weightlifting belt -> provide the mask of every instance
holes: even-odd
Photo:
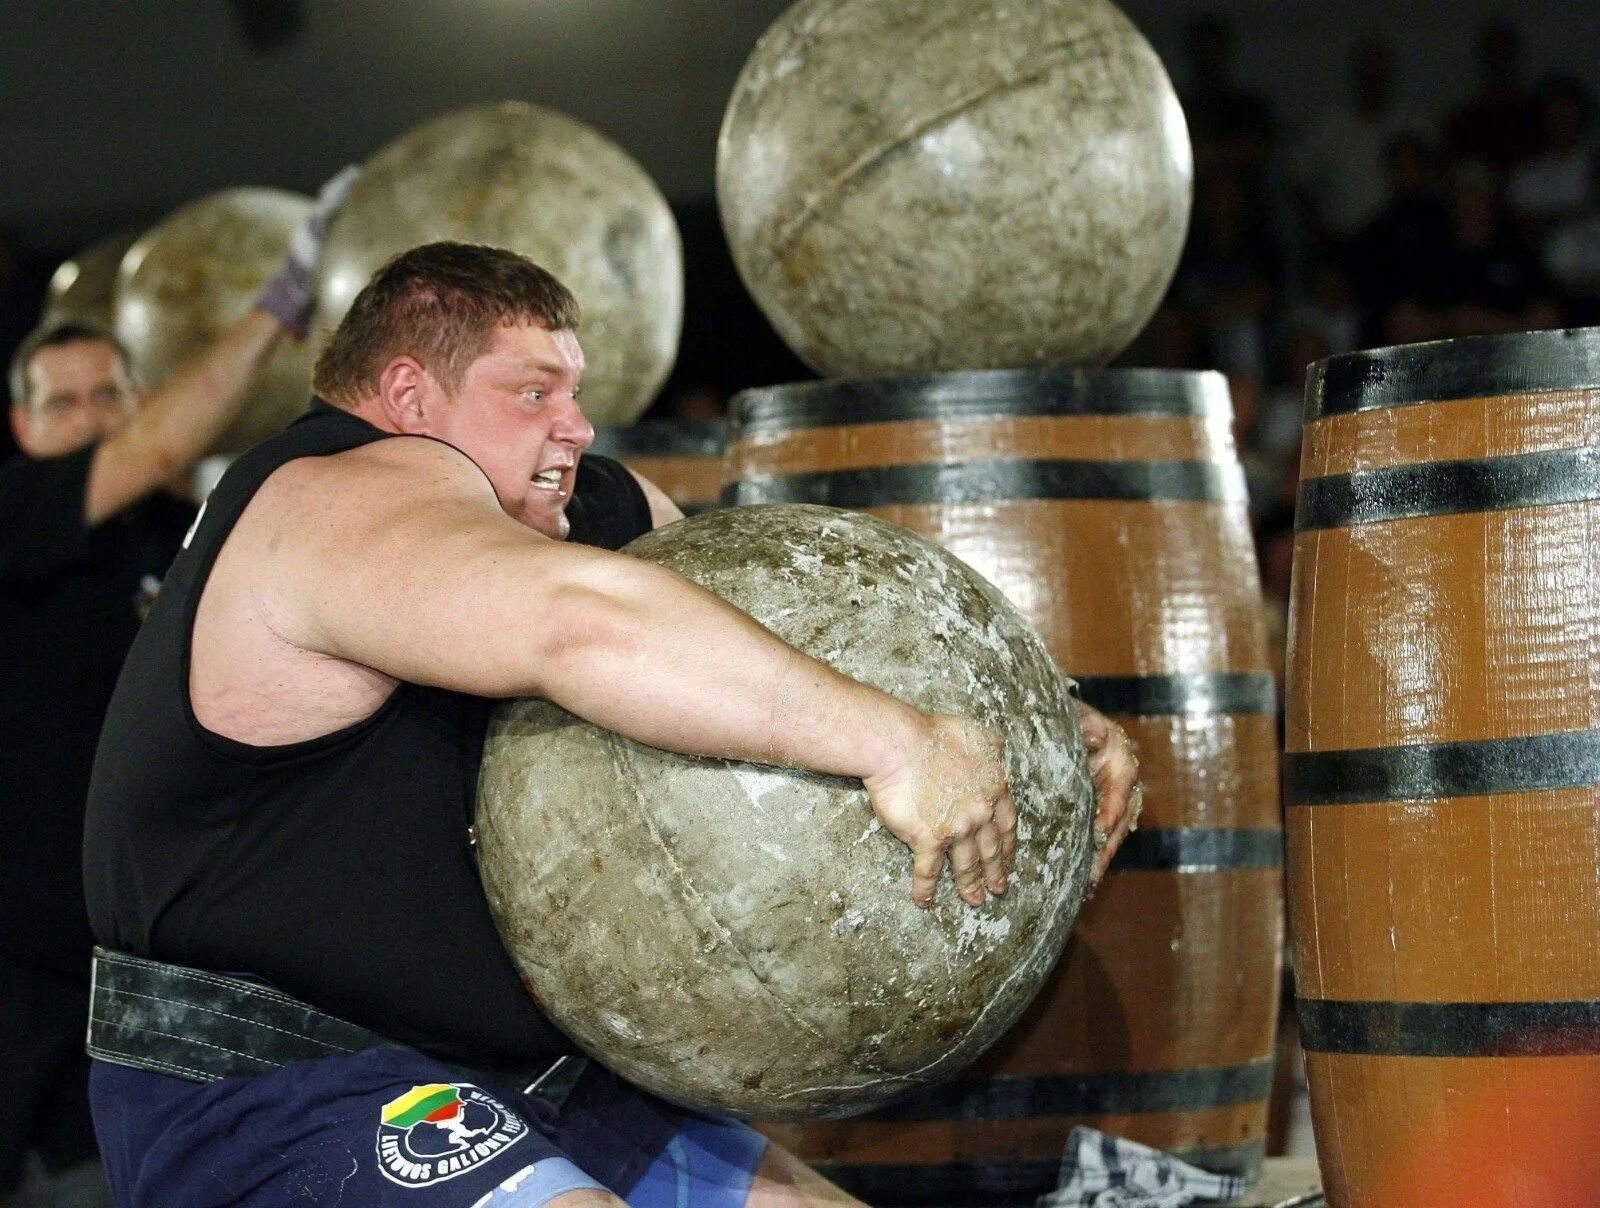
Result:
[[[199,1082],[266,1073],[289,1064],[378,1047],[404,1048],[376,1033],[330,1015],[269,986],[245,979],[95,948],[86,1052],[99,1060]],[[463,1073],[489,1086],[508,1088],[560,1105],[587,1065],[585,1059],[565,1056],[532,1070],[463,1069]]]

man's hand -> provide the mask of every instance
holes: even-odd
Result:
[[[1082,701],[1075,701],[1089,759],[1089,768],[1096,789],[1097,807],[1094,824],[1096,843],[1102,845],[1093,871],[1091,885],[1098,885],[1124,837],[1136,827],[1142,807],[1143,788],[1139,780],[1139,767],[1134,746],[1122,728]]]
[[[987,894],[1004,894],[1015,850],[1017,816],[1004,773],[1002,742],[991,732],[964,717],[929,716],[924,738],[907,754],[905,762],[890,773],[865,779],[875,812],[884,826],[913,851],[913,898],[920,907],[930,907],[947,854],[957,892],[971,906],[983,905]]]
[[[288,253],[283,263],[256,301],[255,307],[272,315],[286,329],[303,340],[314,304],[313,287],[316,271],[326,239],[331,218],[343,201],[360,171],[358,165],[349,165],[323,184],[311,209],[292,234]]]

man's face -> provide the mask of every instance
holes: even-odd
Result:
[[[576,395],[585,361],[575,336],[570,330],[551,331],[532,323],[524,325],[503,324],[496,328],[488,350],[469,366],[455,398],[434,412],[429,432],[462,450],[485,471],[507,515],[552,538],[564,539],[569,527],[564,511],[571,500],[579,457],[594,439],[594,430],[577,406]]]
[[[30,359],[25,373],[28,385],[27,402],[13,405],[11,418],[18,445],[25,453],[36,458],[63,456],[114,433],[131,417],[141,400],[115,347],[105,340],[86,339],[40,348]]]

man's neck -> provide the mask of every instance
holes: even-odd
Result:
[[[399,433],[396,428],[380,405],[377,398],[373,396],[345,404],[328,400],[329,405],[348,412],[386,433]]]

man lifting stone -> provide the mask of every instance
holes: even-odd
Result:
[[[732,607],[664,569],[608,552],[678,514],[662,495],[612,461],[581,456],[594,435],[576,399],[584,365],[572,296],[546,272],[508,251],[435,243],[396,257],[362,291],[318,362],[311,414],[238,460],[213,493],[131,654],[107,719],[91,791],[85,866],[91,919],[102,944],[90,1038],[94,1111],[119,1204],[331,1202],[426,1205],[789,1205],[854,1202],[747,1127],[671,1108],[583,1061],[543,1016],[500,945],[474,868],[471,825],[478,763],[492,699],[535,694],[632,739],[678,752],[792,766],[863,780],[879,820],[912,850],[911,894],[928,906],[948,860],[957,892],[973,907],[1005,889],[1016,824],[993,736],[964,719],[928,716],[799,654]],[[1135,767],[1124,737],[1093,712],[1085,714],[1109,854],[1126,828]]]

